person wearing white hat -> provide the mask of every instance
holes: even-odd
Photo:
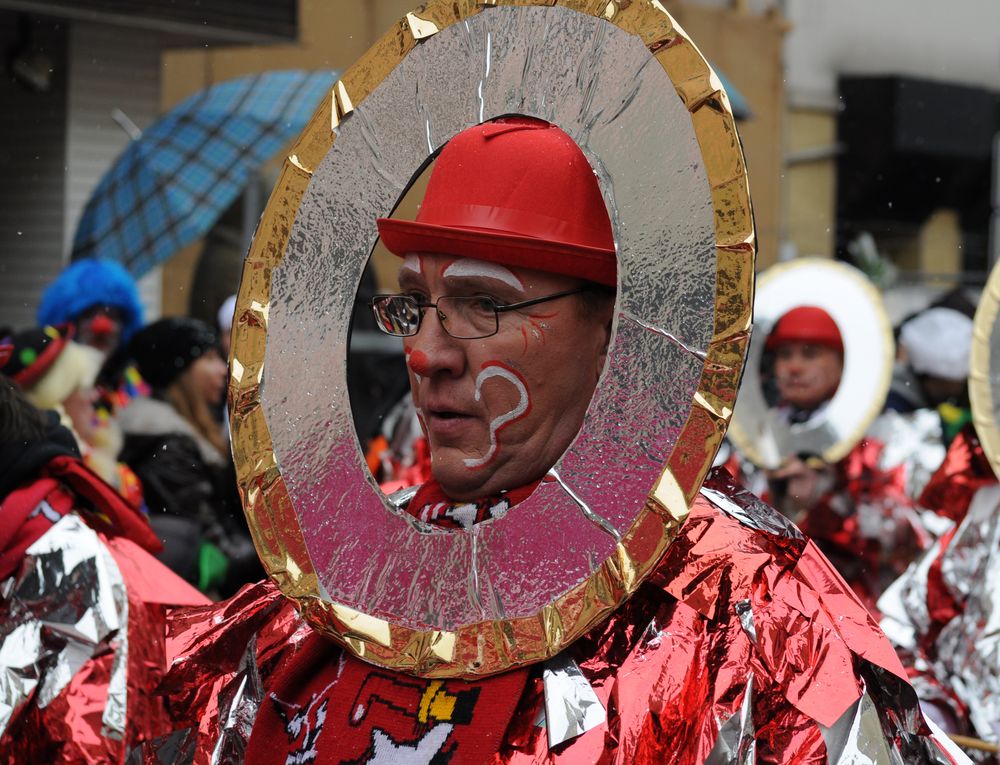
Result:
[[[886,403],[886,410],[908,413],[921,409],[937,409],[941,416],[944,441],[948,443],[970,418],[967,385],[972,334],[972,320],[964,314],[951,308],[931,307],[902,324],[898,340],[901,358],[895,371],[892,387]]]

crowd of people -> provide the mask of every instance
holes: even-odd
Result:
[[[975,432],[967,386],[974,321],[953,302],[930,306],[900,324],[893,358],[862,360],[892,368],[891,385],[851,404],[879,414],[834,460],[815,447],[791,448],[774,463],[758,464],[731,443],[708,472],[741,367],[734,361],[718,407],[696,385],[695,407],[709,426],[632,433],[622,421],[647,415],[657,426],[688,404],[658,393],[671,379],[631,380],[639,414],[615,400],[594,428],[636,463],[575,467],[599,475],[595,486],[564,481],[563,459],[582,439],[602,380],[643,354],[648,336],[683,346],[663,328],[634,321],[640,340],[620,351],[631,288],[605,195],[588,157],[566,130],[538,117],[513,115],[480,122],[456,133],[437,156],[416,221],[377,217],[373,224],[398,265],[398,285],[364,300],[369,325],[400,341],[407,384],[404,394],[373,409],[382,420],[347,451],[368,463],[363,485],[396,536],[374,539],[336,468],[322,477],[323,513],[345,516],[358,532],[324,562],[317,551],[333,532],[326,516],[308,530],[278,469],[241,497],[232,456],[225,398],[235,298],[218,307],[217,327],[183,316],[145,322],[134,279],[117,263],[86,258],[71,264],[43,294],[36,326],[0,333],[0,762],[497,763],[967,763],[955,740],[988,763],[1000,744],[1000,664],[997,648],[1000,564],[997,480]],[[785,310],[766,331],[759,375],[773,422],[791,433],[825,426],[858,347],[829,310],[806,303]],[[495,542],[503,527],[524,532],[514,553],[546,594],[531,602]],[[334,597],[328,575],[340,553],[360,554],[365,571],[346,572],[360,603]],[[655,470],[657,485],[617,519],[599,502],[634,500],[624,487]],[[420,570],[398,578],[380,545],[408,548]],[[684,347],[695,376],[722,374],[707,353]],[[732,304],[747,299],[747,325],[722,339],[734,347],[747,342],[750,276]],[[325,251],[296,265],[311,278],[325,275]],[[563,561],[582,560],[569,585],[561,579]],[[282,517],[266,528],[254,511],[262,506]],[[432,565],[443,560],[460,572],[448,580]],[[272,380],[300,372],[272,365]],[[255,551],[244,503],[268,570]]]
[[[58,417],[60,437],[71,436],[71,446],[86,468],[115,491],[160,541],[159,559],[176,574],[212,597],[226,597],[263,576],[241,510],[223,415],[227,373],[219,331],[232,322],[224,316],[218,329],[191,318],[164,318],[144,326],[136,282],[122,266],[109,261],[87,259],[74,262],[45,291],[38,312],[39,325],[0,336],[7,358],[0,371],[4,386],[41,411],[53,412]],[[52,433],[45,430],[22,445],[24,451],[49,452],[53,447]]]

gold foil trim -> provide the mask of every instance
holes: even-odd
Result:
[[[968,386],[974,427],[994,472],[1000,476],[1000,428],[995,415],[997,403],[990,377],[991,355],[991,338],[998,332],[997,321],[1000,311],[1000,266],[995,266],[987,281],[974,317]]]
[[[440,31],[437,26],[433,21],[420,18],[414,13],[410,11],[405,17],[409,25],[410,31],[413,36],[416,40],[423,40],[436,34]]]
[[[344,84],[343,80],[336,82],[332,94],[331,121],[331,130],[337,129],[341,123],[354,109],[352,101]]]
[[[343,119],[377,87],[420,40],[406,16],[345,73],[295,143],[262,218],[245,264],[236,314],[245,318],[234,332],[232,358],[240,372],[229,377],[233,441],[241,492],[254,540],[266,569],[285,595],[296,601],[306,620],[366,661],[427,677],[481,676],[547,659],[570,644],[620,606],[654,568],[677,534],[724,435],[747,341],[752,307],[752,279],[755,242],[745,167],[728,102],[708,64],[659,1],[513,0],[502,5],[560,5],[601,18],[613,12],[610,22],[641,39],[663,67],[690,113],[702,153],[716,214],[717,298],[715,325],[696,399],[679,439],[645,505],[610,557],[591,576],[532,617],[466,625],[456,632],[410,630],[324,599],[273,452],[273,446],[259,403],[264,360],[271,270],[282,261],[295,215],[312,171],[331,148]],[[441,30],[499,3],[494,0],[434,0],[419,10],[419,19]]]
[[[306,174],[311,176],[313,173],[313,169],[305,167],[300,160],[297,155],[291,154],[288,158],[289,163],[293,166],[297,168]]]

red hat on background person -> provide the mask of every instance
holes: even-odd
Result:
[[[767,338],[766,349],[772,351],[782,344],[794,342],[810,343],[831,348],[842,354],[844,350],[843,340],[837,324],[829,314],[821,308],[813,306],[800,306],[790,310],[780,317]]]
[[[574,140],[554,124],[528,117],[506,117],[472,127],[456,135],[443,149],[436,161],[415,222],[381,218],[377,222],[382,241],[390,251],[401,257],[411,253],[434,253],[481,259],[506,265],[572,276],[612,287],[617,285],[614,236],[605,204],[594,170]]]
[[[1,365],[4,374],[15,382],[23,389],[31,389],[45,378],[66,349],[74,334],[73,328],[67,324],[59,327],[47,326],[28,329],[15,334],[3,341],[9,349],[8,357]],[[4,355],[0,349],[0,356]]]

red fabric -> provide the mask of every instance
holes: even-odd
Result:
[[[576,143],[562,129],[538,119],[515,117],[474,126],[456,135],[443,149],[434,166],[428,188],[415,221],[378,219],[378,227],[384,246],[400,257],[412,252],[437,253],[487,260],[513,266],[567,275],[616,287],[616,265],[613,235],[605,203],[593,169]]]
[[[120,495],[77,459],[69,456],[60,456],[50,461],[41,472],[37,480],[10,493],[0,505],[0,578],[6,578],[16,571],[28,547],[42,535],[63,516],[76,509],[91,527],[110,537],[124,536],[150,552],[159,552],[163,547],[143,515],[122,499]]]
[[[924,489],[919,500],[920,505],[956,522],[961,523],[974,496],[980,488],[996,483],[997,479],[971,422],[961,429],[951,443],[944,460]]]
[[[896,577],[931,541],[913,514],[912,503],[906,489],[906,469],[903,464],[887,470],[880,467],[879,461],[884,445],[878,441],[865,438],[836,467],[834,487],[811,507],[799,525],[804,534],[815,540],[870,611],[877,613],[875,603],[885,581]],[[868,522],[892,530],[890,534],[863,533],[860,516],[862,512],[869,514]]]
[[[527,669],[516,670],[476,681],[422,679],[375,667],[347,655],[337,646],[314,632],[297,652],[274,673],[267,696],[257,716],[247,750],[246,765],[269,765],[288,762],[344,763],[376,761],[381,763],[446,762],[450,765],[480,765],[495,756],[525,685]]]
[[[806,342],[827,346],[842,353],[844,352],[843,342],[839,329],[830,315],[822,308],[811,306],[799,306],[785,313],[778,321],[767,337],[766,348],[772,350],[783,343],[794,342]]]

